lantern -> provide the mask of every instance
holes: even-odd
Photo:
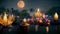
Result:
[[[35,17],[37,18],[43,15],[40,13],[39,7],[35,13]]]
[[[58,16],[59,17],[57,13],[55,13],[54,16],[54,20],[58,20]]]
[[[8,14],[6,14],[6,11],[2,17],[0,16],[0,24],[2,24],[3,26],[8,26],[8,25],[11,25],[13,23],[14,19],[16,18],[12,17],[12,15],[8,15]],[[2,18],[2,17],[4,17]]]
[[[27,22],[26,18],[24,18],[23,21],[25,24]]]

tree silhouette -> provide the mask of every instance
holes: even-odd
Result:
[[[1,8],[0,6],[0,14],[6,12],[6,10],[3,5]]]
[[[20,13],[22,18],[26,18],[30,17],[29,12],[28,14],[27,10],[22,10]]]
[[[55,12],[59,13],[57,14],[60,15],[60,7],[53,7],[51,8],[47,11],[46,10],[46,14],[51,15],[53,16]]]

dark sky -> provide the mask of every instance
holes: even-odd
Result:
[[[60,0],[23,0],[25,3],[25,7],[22,9],[26,9],[35,8],[39,8],[43,11],[48,10],[50,7],[55,6],[60,6]],[[0,8],[2,6],[6,6],[4,7],[9,8],[19,9],[21,8],[18,8],[17,3],[19,0],[0,0]]]

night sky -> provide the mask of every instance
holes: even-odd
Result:
[[[23,0],[25,3],[25,7],[22,9],[26,9],[35,8],[40,8],[42,10],[40,11],[45,11],[49,9],[51,7],[56,6],[60,6],[60,0]],[[0,0],[0,7],[3,6],[7,7],[5,8],[10,8],[19,9],[20,11],[20,8],[18,8],[17,3],[17,2],[21,0]]]

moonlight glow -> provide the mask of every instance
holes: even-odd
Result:
[[[25,5],[24,0],[23,2],[22,0],[18,2],[17,5],[19,8],[24,8]]]

